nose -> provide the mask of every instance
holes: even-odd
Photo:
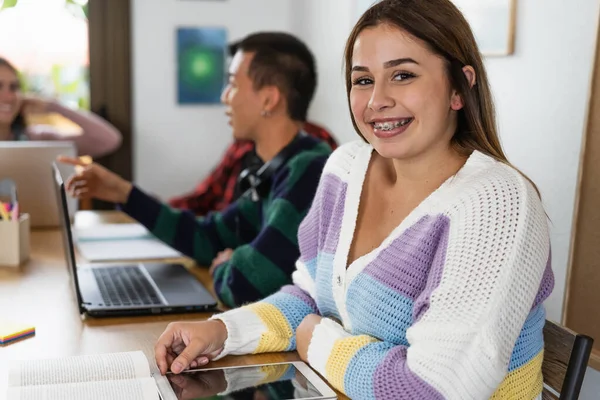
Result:
[[[17,93],[14,93],[16,92],[10,90],[10,88],[6,85],[4,85],[0,84],[0,100],[4,101],[5,102],[11,102],[15,101],[17,97]]]
[[[220,100],[223,104],[228,105],[228,99],[230,91],[230,85],[228,85],[223,89]]]
[[[392,108],[395,104],[394,99],[389,95],[387,85],[381,84],[375,84],[369,101],[368,106],[371,110],[376,111],[381,111],[387,108]]]

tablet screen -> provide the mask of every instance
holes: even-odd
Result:
[[[192,371],[176,375],[167,375],[178,400],[204,399],[249,400],[320,399],[321,394],[293,364],[272,364],[268,365],[197,371]]]

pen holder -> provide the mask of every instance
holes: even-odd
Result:
[[[19,221],[4,220],[0,220],[0,267],[18,267],[23,263],[29,259],[30,253],[30,221],[29,214],[20,214]]]

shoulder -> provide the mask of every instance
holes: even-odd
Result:
[[[520,172],[513,167],[492,158],[479,152],[474,152],[463,168],[449,183],[450,189],[446,194],[450,197],[444,207],[452,219],[461,221],[466,227],[478,225],[483,225],[492,230],[511,230],[515,233],[520,230],[536,231],[536,235],[549,236],[547,219],[541,199],[532,183]]]
[[[299,145],[300,147],[296,150],[295,154],[288,159],[284,166],[277,171],[274,176],[274,185],[295,186],[299,181],[310,182],[318,182],[324,166],[332,151],[327,143],[311,137],[305,137]]]
[[[371,153],[372,149],[371,145],[361,140],[357,140],[339,146],[331,155],[327,161],[323,173],[326,175],[330,175],[344,181],[348,180],[354,164],[357,157],[369,157]]]
[[[285,165],[285,169],[288,170],[288,174],[301,174],[310,166],[315,164],[320,165],[321,170],[325,163],[330,156],[332,151],[329,145],[324,141],[310,137],[308,137],[303,139],[301,146],[293,156],[289,158]]]

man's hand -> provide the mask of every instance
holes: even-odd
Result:
[[[214,258],[211,264],[209,271],[210,275],[213,276],[216,269],[219,265],[230,260],[233,254],[233,250],[231,249],[226,249],[218,253],[217,257]]]
[[[116,203],[126,203],[132,188],[132,184],[100,165],[95,163],[90,163],[79,158],[71,158],[62,156],[58,158],[59,162],[75,166],[77,172],[66,181],[65,188],[72,196],[81,199],[86,199],[95,198],[106,201]]]

